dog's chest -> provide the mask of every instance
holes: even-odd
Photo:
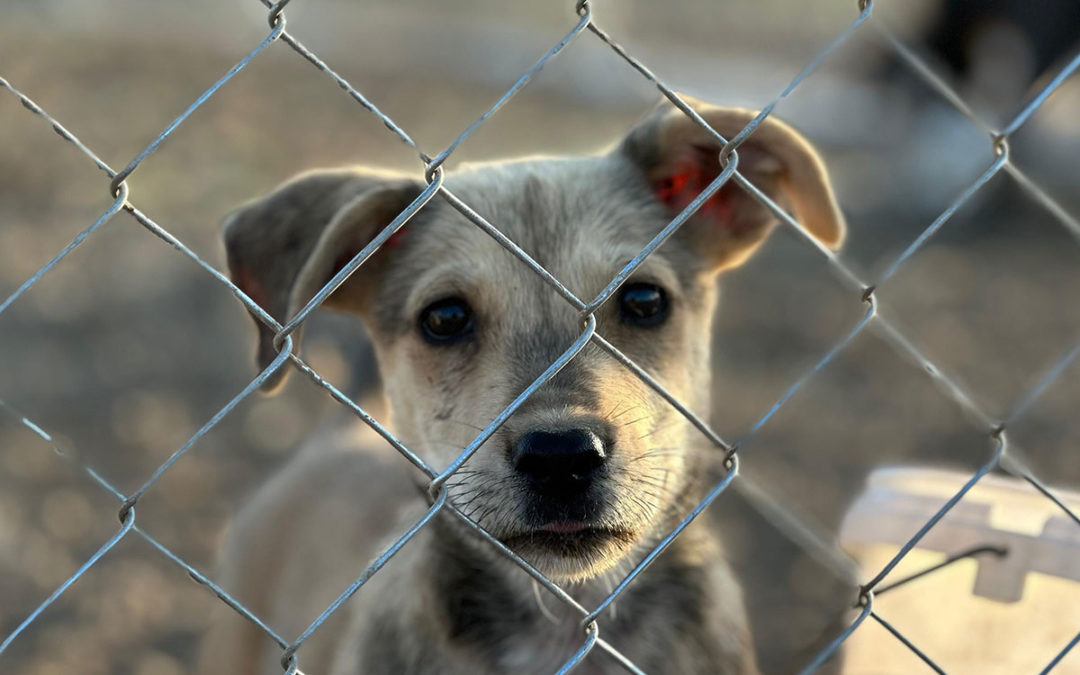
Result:
[[[530,673],[555,673],[579,651],[586,642],[586,635],[577,619],[570,617],[556,624],[545,619],[535,624],[530,631],[515,637],[498,660],[499,672]],[[624,671],[608,668],[596,658],[587,656],[574,672],[583,675],[606,675]],[[599,647],[594,645],[593,650],[600,651]]]
[[[556,673],[582,649],[588,638],[581,624],[582,617],[578,612],[551,599],[543,600],[537,599],[539,612],[528,625],[506,640],[503,650],[497,659],[497,672],[549,674]],[[573,671],[577,675],[606,675],[625,674],[625,670],[606,655],[598,644],[594,644],[589,653]],[[594,607],[604,599],[609,591],[605,588],[578,587],[576,594],[578,600],[584,607]],[[601,632],[608,640],[613,639],[611,619],[615,617],[610,610],[600,617]]]

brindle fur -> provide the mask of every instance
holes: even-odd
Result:
[[[718,455],[674,408],[606,353],[590,344],[513,415],[447,484],[450,498],[490,533],[511,544],[539,570],[568,588],[585,606],[594,606],[705,493]],[[583,329],[576,311],[522,262],[437,196],[327,301],[326,306],[357,313],[365,320],[375,347],[395,434],[435,467],[446,467],[471,439],[571,344]],[[301,667],[311,674],[553,673],[581,643],[580,616],[536,589],[533,580],[450,517],[441,513],[299,651]],[[657,197],[667,176],[689,173],[692,194],[719,173],[718,143],[682,114],[665,104],[644,120],[613,150],[595,157],[527,160],[475,166],[447,175],[445,185],[582,298],[590,299],[663,228],[694,194]],[[381,550],[429,507],[419,483],[370,431],[343,432],[306,449],[245,508],[230,531],[224,554],[223,584],[283,635],[296,636]],[[280,320],[290,316],[424,188],[420,183],[363,169],[305,174],[231,216],[225,229],[231,272],[241,287]],[[757,669],[739,586],[728,568],[716,528],[704,518],[692,524],[599,620],[601,635],[649,673],[753,675]],[[695,412],[709,410],[709,348],[717,272],[741,263],[765,238],[775,219],[757,202],[730,183],[634,273],[632,280],[660,284],[671,297],[671,319],[655,328],[627,326],[611,301],[597,312],[598,330]],[[530,499],[507,457],[512,440],[530,429],[566,429],[581,425],[604,429],[614,442],[593,494],[595,523],[617,534],[576,547],[547,546],[531,534],[530,515],[543,506]],[[811,147],[791,128],[769,117],[739,152],[740,170],[795,215],[811,234],[830,247],[838,247],[845,229],[822,166]],[[279,650],[227,609],[204,645],[200,673],[276,673]],[[416,317],[424,306],[449,295],[465,297],[476,312],[475,339],[453,346],[432,346],[419,336]],[[729,138],[752,119],[751,111],[694,104],[715,129]],[[616,661],[596,649],[578,670],[583,673],[622,673]],[[272,335],[262,330],[261,365],[273,357]]]

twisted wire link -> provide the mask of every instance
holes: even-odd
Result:
[[[535,63],[499,99],[440,153],[430,158],[405,131],[287,30],[284,10],[290,0],[260,0],[268,10],[269,35],[198,98],[117,173],[33,101],[0,77],[0,85],[18,98],[27,109],[51,124],[60,136],[77,147],[111,178],[112,206],[0,305],[1,313],[71,251],[122,209],[144,227],[193,261],[234,294],[257,319],[275,331],[278,357],[149,476],[140,488],[126,497],[89,467],[81,468],[122,502],[122,528],[0,645],[2,651],[52,602],[132,530],[281,646],[284,673],[298,673],[297,649],[440,511],[447,511],[531,576],[539,585],[582,616],[583,644],[557,672],[568,673],[598,645],[631,673],[643,672],[601,637],[597,619],[652,561],[730,485],[741,486],[767,504],[764,494],[738,473],[739,445],[753,436],[803,385],[821,371],[868,325],[874,325],[899,349],[913,357],[953,400],[990,431],[998,444],[990,460],[912,537],[877,575],[860,587],[857,618],[802,671],[809,673],[825,662],[870,615],[932,668],[942,672],[920,649],[873,611],[874,589],[927,532],[989,471],[1000,467],[1024,478],[1078,522],[1076,515],[1051,490],[1007,453],[1004,426],[985,413],[968,392],[942,372],[878,312],[873,285],[867,284],[738,171],[738,148],[797,86],[871,17],[872,2],[861,0],[858,17],[813,59],[750,123],[728,140],[711,127],[683,99],[595,24],[590,3],[580,0],[575,6],[579,19],[570,32]],[[269,45],[279,39],[333,80],[421,158],[428,188],[283,326],[219,272],[133,205],[126,179],[202,104]],[[292,642],[286,641],[234,598],[134,524],[134,504],[180,457],[287,360],[311,378],[428,476],[432,504],[424,516],[386,550]],[[436,193],[541,277],[582,315],[583,333],[555,362],[477,435],[449,466],[440,472],[428,464],[294,353],[290,333]],[[607,45],[692,120],[721,144],[721,173],[588,303],[576,297],[553,275],[442,185],[442,164],[476,130],[537,76],[543,67],[586,29]],[[444,485],[525,400],[592,341],[672,405],[715,446],[725,451],[726,475],[686,517],[649,552],[595,609],[591,612],[465,514],[449,498]],[[597,333],[594,312],[608,300],[639,265],[731,179],[821,252],[844,281],[859,290],[869,309],[853,328],[784,393],[738,444],[729,444],[646,372]],[[1078,221],[1009,161],[1007,141],[1080,65],[1079,53],[998,132],[980,120],[956,93],[878,20],[871,21],[908,65],[966,116],[991,134],[996,158],[993,164],[890,265],[879,284],[891,277],[974,194],[1003,169],[1073,234],[1080,233]],[[804,547],[849,577],[853,563],[779,505],[775,520]],[[1080,343],[1055,363],[1018,401],[1007,422],[1025,413],[1080,354]],[[55,447],[52,437],[28,419],[17,415],[25,426]],[[1042,672],[1048,672],[1080,639],[1078,634]]]

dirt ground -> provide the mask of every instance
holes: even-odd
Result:
[[[125,494],[132,491],[253,378],[253,329],[241,305],[204,271],[123,213],[111,220],[0,316],[0,640],[118,530],[117,501],[64,456],[90,467]],[[754,434],[754,423],[862,319],[867,307],[813,248],[782,229],[751,263],[725,276],[716,328],[714,410],[700,411],[726,439],[741,440],[742,471],[777,501],[832,539],[870,469],[915,462],[974,471],[994,449],[988,432],[953,402],[924,370],[871,327],[858,336]],[[880,313],[992,416],[1002,419],[1080,339],[1080,243],[1058,219],[1004,172],[989,182],[877,292]],[[421,174],[417,158],[327,78],[282,44],[274,44],[208,101],[130,179],[132,202],[219,270],[225,270],[218,225],[224,213],[304,168],[366,162]],[[860,38],[846,44],[777,109],[820,145],[852,230],[840,260],[870,282],[994,161],[988,137],[925,87],[908,80],[881,83],[890,57],[878,41]],[[19,6],[0,27],[0,75],[38,102],[114,167],[122,166],[265,35],[264,26],[241,12],[199,32],[213,16],[170,8],[157,32],[141,14],[74,15],[58,28],[49,12]],[[214,597],[143,540],[127,536],[22,634],[0,658],[4,671],[30,675],[172,675],[187,672]],[[280,396],[250,396],[173,466],[138,504],[138,526],[211,578],[219,534],[244,497],[269,478],[317,428],[343,418],[340,407],[312,383],[294,377]],[[5,298],[110,205],[107,176],[10,95],[0,90],[0,299]],[[573,46],[530,87],[466,142],[450,164],[507,156],[588,152],[612,143],[656,101],[655,90],[622,63]],[[432,66],[395,69],[393,52],[370,58],[341,25],[317,22],[318,4],[295,21],[298,36],[339,56],[334,65],[429,150],[446,146],[543,52],[508,50],[489,75],[456,79]],[[732,556],[762,590],[762,607],[790,602],[789,621],[758,628],[778,646],[765,657],[768,672],[788,672],[822,636],[822,616],[852,600],[848,591],[782,536],[760,534],[773,526],[725,494],[713,508],[730,522]],[[1008,427],[1011,451],[1051,485],[1080,486],[1079,359]],[[1012,140],[1012,161],[1076,219],[1079,214],[1080,85],[1075,77]],[[738,10],[792,39],[785,54],[742,52],[739,68],[785,63],[731,96],[761,106],[853,17],[848,13],[823,13],[801,34],[798,13],[759,17],[747,2]],[[361,326],[347,317],[315,316],[305,346],[311,364],[340,388],[356,397],[378,385]],[[684,46],[649,42],[651,27],[669,37],[694,21],[668,25],[651,15],[629,14],[612,20],[644,54],[657,54],[665,75],[690,92],[711,95],[710,63],[691,61],[679,48],[708,54],[709,35],[693,33]],[[542,12],[513,23],[486,4],[477,15],[504,22],[543,44],[553,45],[574,21]],[[926,611],[960,639],[980,644],[927,595]],[[1026,626],[1034,634],[1080,617],[1059,615]],[[327,12],[344,12],[366,31],[362,12],[323,2]],[[53,437],[49,444],[22,424],[23,415]],[[454,53],[451,28],[442,43],[423,48]],[[1080,673],[1076,654],[1057,671]],[[408,33],[389,42],[410,53]],[[1033,653],[1031,664],[1047,663],[1053,653]],[[880,70],[851,68],[860,61],[880,63]],[[579,83],[603,80],[603,92]],[[949,673],[973,672],[946,662]]]

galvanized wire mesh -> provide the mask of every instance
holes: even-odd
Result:
[[[661,245],[711,196],[731,180],[748,192],[821,254],[851,292],[852,301],[866,304],[863,317],[765,412],[749,431],[752,437],[794,396],[858,336],[870,328],[918,364],[992,441],[992,453],[961,489],[947,501],[851,599],[856,618],[802,670],[809,674],[825,663],[870,616],[936,672],[944,672],[941,666],[874,610],[874,595],[905,581],[882,586],[883,580],[938,522],[990,471],[1003,470],[1024,479],[1080,526],[1080,517],[1024,466],[1010,456],[1008,430],[1080,355],[1080,339],[1049,367],[1001,420],[988,413],[973,394],[929,360],[894,324],[881,315],[876,290],[896,274],[992,177],[1004,171],[1067,230],[1080,237],[1080,222],[1010,160],[1010,139],[1080,65],[1078,53],[1001,129],[986,123],[873,13],[872,0],[861,0],[852,22],[805,67],[744,129],[729,140],[710,127],[679,95],[602,29],[587,0],[577,0],[575,25],[474,122],[443,150],[430,155],[402,128],[286,29],[285,1],[261,0],[268,10],[269,31],[263,40],[200,96],[121,170],[116,171],[13,84],[0,77],[0,85],[82,152],[108,177],[108,189],[114,200],[105,212],[0,304],[0,314],[104,224],[123,212],[192,261],[236,296],[251,313],[276,333],[279,354],[272,362],[128,495],[119,490],[88,465],[80,468],[119,501],[120,529],[0,643],[0,655],[60,596],[125,537],[139,536],[266,634],[282,649],[282,671],[298,673],[299,651],[310,636],[439,512],[451,513],[535,579],[538,584],[581,615],[581,646],[557,672],[568,673],[599,646],[632,673],[643,672],[602,637],[597,619],[699,514],[727,489],[762,490],[739,473],[740,450],[696,416],[657,381],[598,333],[595,314],[644,260]],[[423,166],[427,188],[287,322],[277,322],[213,266],[137,208],[127,180],[191,114],[270,45],[280,40],[329,78],[415,152]],[[297,637],[281,636],[222,588],[136,524],[137,505],[148,489],[231,411],[288,361],[372,428],[427,477],[432,503],[424,516],[394,542]],[[314,310],[429,200],[441,197],[548,283],[581,316],[582,331],[573,344],[473,439],[447,468],[433,467],[292,351],[292,333]],[[592,38],[607,45],[666,98],[724,146],[719,157],[724,168],[717,178],[646,246],[593,298],[581,298],[443,185],[443,165],[453,152],[573,41]],[[595,607],[585,607],[462,512],[448,496],[445,484],[527,399],[589,344],[602,348],[666,400],[724,454],[726,475],[686,517]],[[740,173],[738,150],[779,103],[857,31],[877,30],[904,63],[985,133],[995,155],[989,166],[874,280],[861,278]],[[844,578],[855,566],[832,546],[798,524],[797,516],[781,514],[794,529],[798,542]],[[0,405],[46,442],[57,445],[50,433],[0,400]],[[1080,640],[1079,633],[1044,667],[1049,673]]]

